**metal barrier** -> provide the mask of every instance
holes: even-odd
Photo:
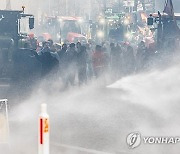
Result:
[[[0,102],[0,142],[1,144],[3,143],[7,143],[8,145],[9,141],[9,127],[8,112],[8,100],[6,99],[1,99]]]

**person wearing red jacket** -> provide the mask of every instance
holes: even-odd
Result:
[[[97,78],[102,75],[103,71],[104,73],[105,65],[105,55],[103,51],[102,52],[102,47],[100,45],[96,45],[96,47],[92,57],[93,63],[93,68],[95,77]]]

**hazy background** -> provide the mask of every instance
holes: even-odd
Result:
[[[97,7],[102,7],[98,2],[99,0],[58,0],[45,0],[11,0],[11,3],[12,9],[21,9],[22,5],[26,6],[26,12],[35,14],[36,15],[37,13],[37,8],[41,8],[38,12],[41,11],[47,13],[48,13],[50,8],[57,8],[61,11],[60,12],[64,10],[69,8],[70,10],[74,8],[74,7],[79,8],[76,10],[79,10],[77,13],[80,11],[80,14],[87,14],[91,12],[92,8],[97,8],[92,10],[94,11],[99,8]],[[156,0],[156,9],[159,10],[163,10],[165,0]],[[178,0],[173,0],[174,5],[175,9],[176,12],[180,12],[180,1]],[[5,1],[7,0],[0,0],[0,9],[5,9]],[[118,0],[107,0],[107,4],[109,5]],[[65,2],[66,1],[67,5],[66,7]]]

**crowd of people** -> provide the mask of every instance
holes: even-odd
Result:
[[[129,75],[143,70],[151,66],[152,64],[152,60],[157,57],[155,47],[150,45],[147,49],[145,42],[141,41],[137,47],[132,46],[128,43],[114,43],[104,42],[100,45],[96,45],[95,43],[90,42],[86,44],[81,44],[80,42],[76,43],[65,44],[61,45],[53,42],[52,40],[42,42],[42,47],[35,46],[36,50],[33,50],[33,53],[37,59],[41,64],[41,77],[57,76],[61,78],[65,86],[72,85],[72,86],[76,84],[76,79],[78,79],[78,85],[86,84],[90,80],[94,78],[98,78],[107,74],[109,75],[112,80],[116,80],[123,76]]]
[[[137,50],[136,57],[133,48],[127,44],[119,45],[121,44],[110,43],[109,48],[106,44],[100,45],[87,44],[83,45],[79,42],[76,44],[72,43],[68,45],[63,43],[62,48],[60,45],[54,44],[52,40],[50,40],[43,43],[42,49],[37,52],[33,52],[42,65],[41,75],[44,77],[47,75],[51,74],[59,73],[59,74],[66,85],[70,84],[74,85],[76,75],[77,73],[79,85],[86,83],[88,79],[92,79],[93,77],[98,78],[106,72],[112,73],[112,78],[117,79],[121,76],[130,74],[136,71],[141,69],[143,67],[146,56],[146,51],[145,47],[144,42],[141,42]]]

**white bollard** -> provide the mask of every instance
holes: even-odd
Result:
[[[39,116],[39,128],[38,143],[38,154],[49,154],[49,115],[47,113],[47,105],[45,104],[41,104],[41,112]]]

